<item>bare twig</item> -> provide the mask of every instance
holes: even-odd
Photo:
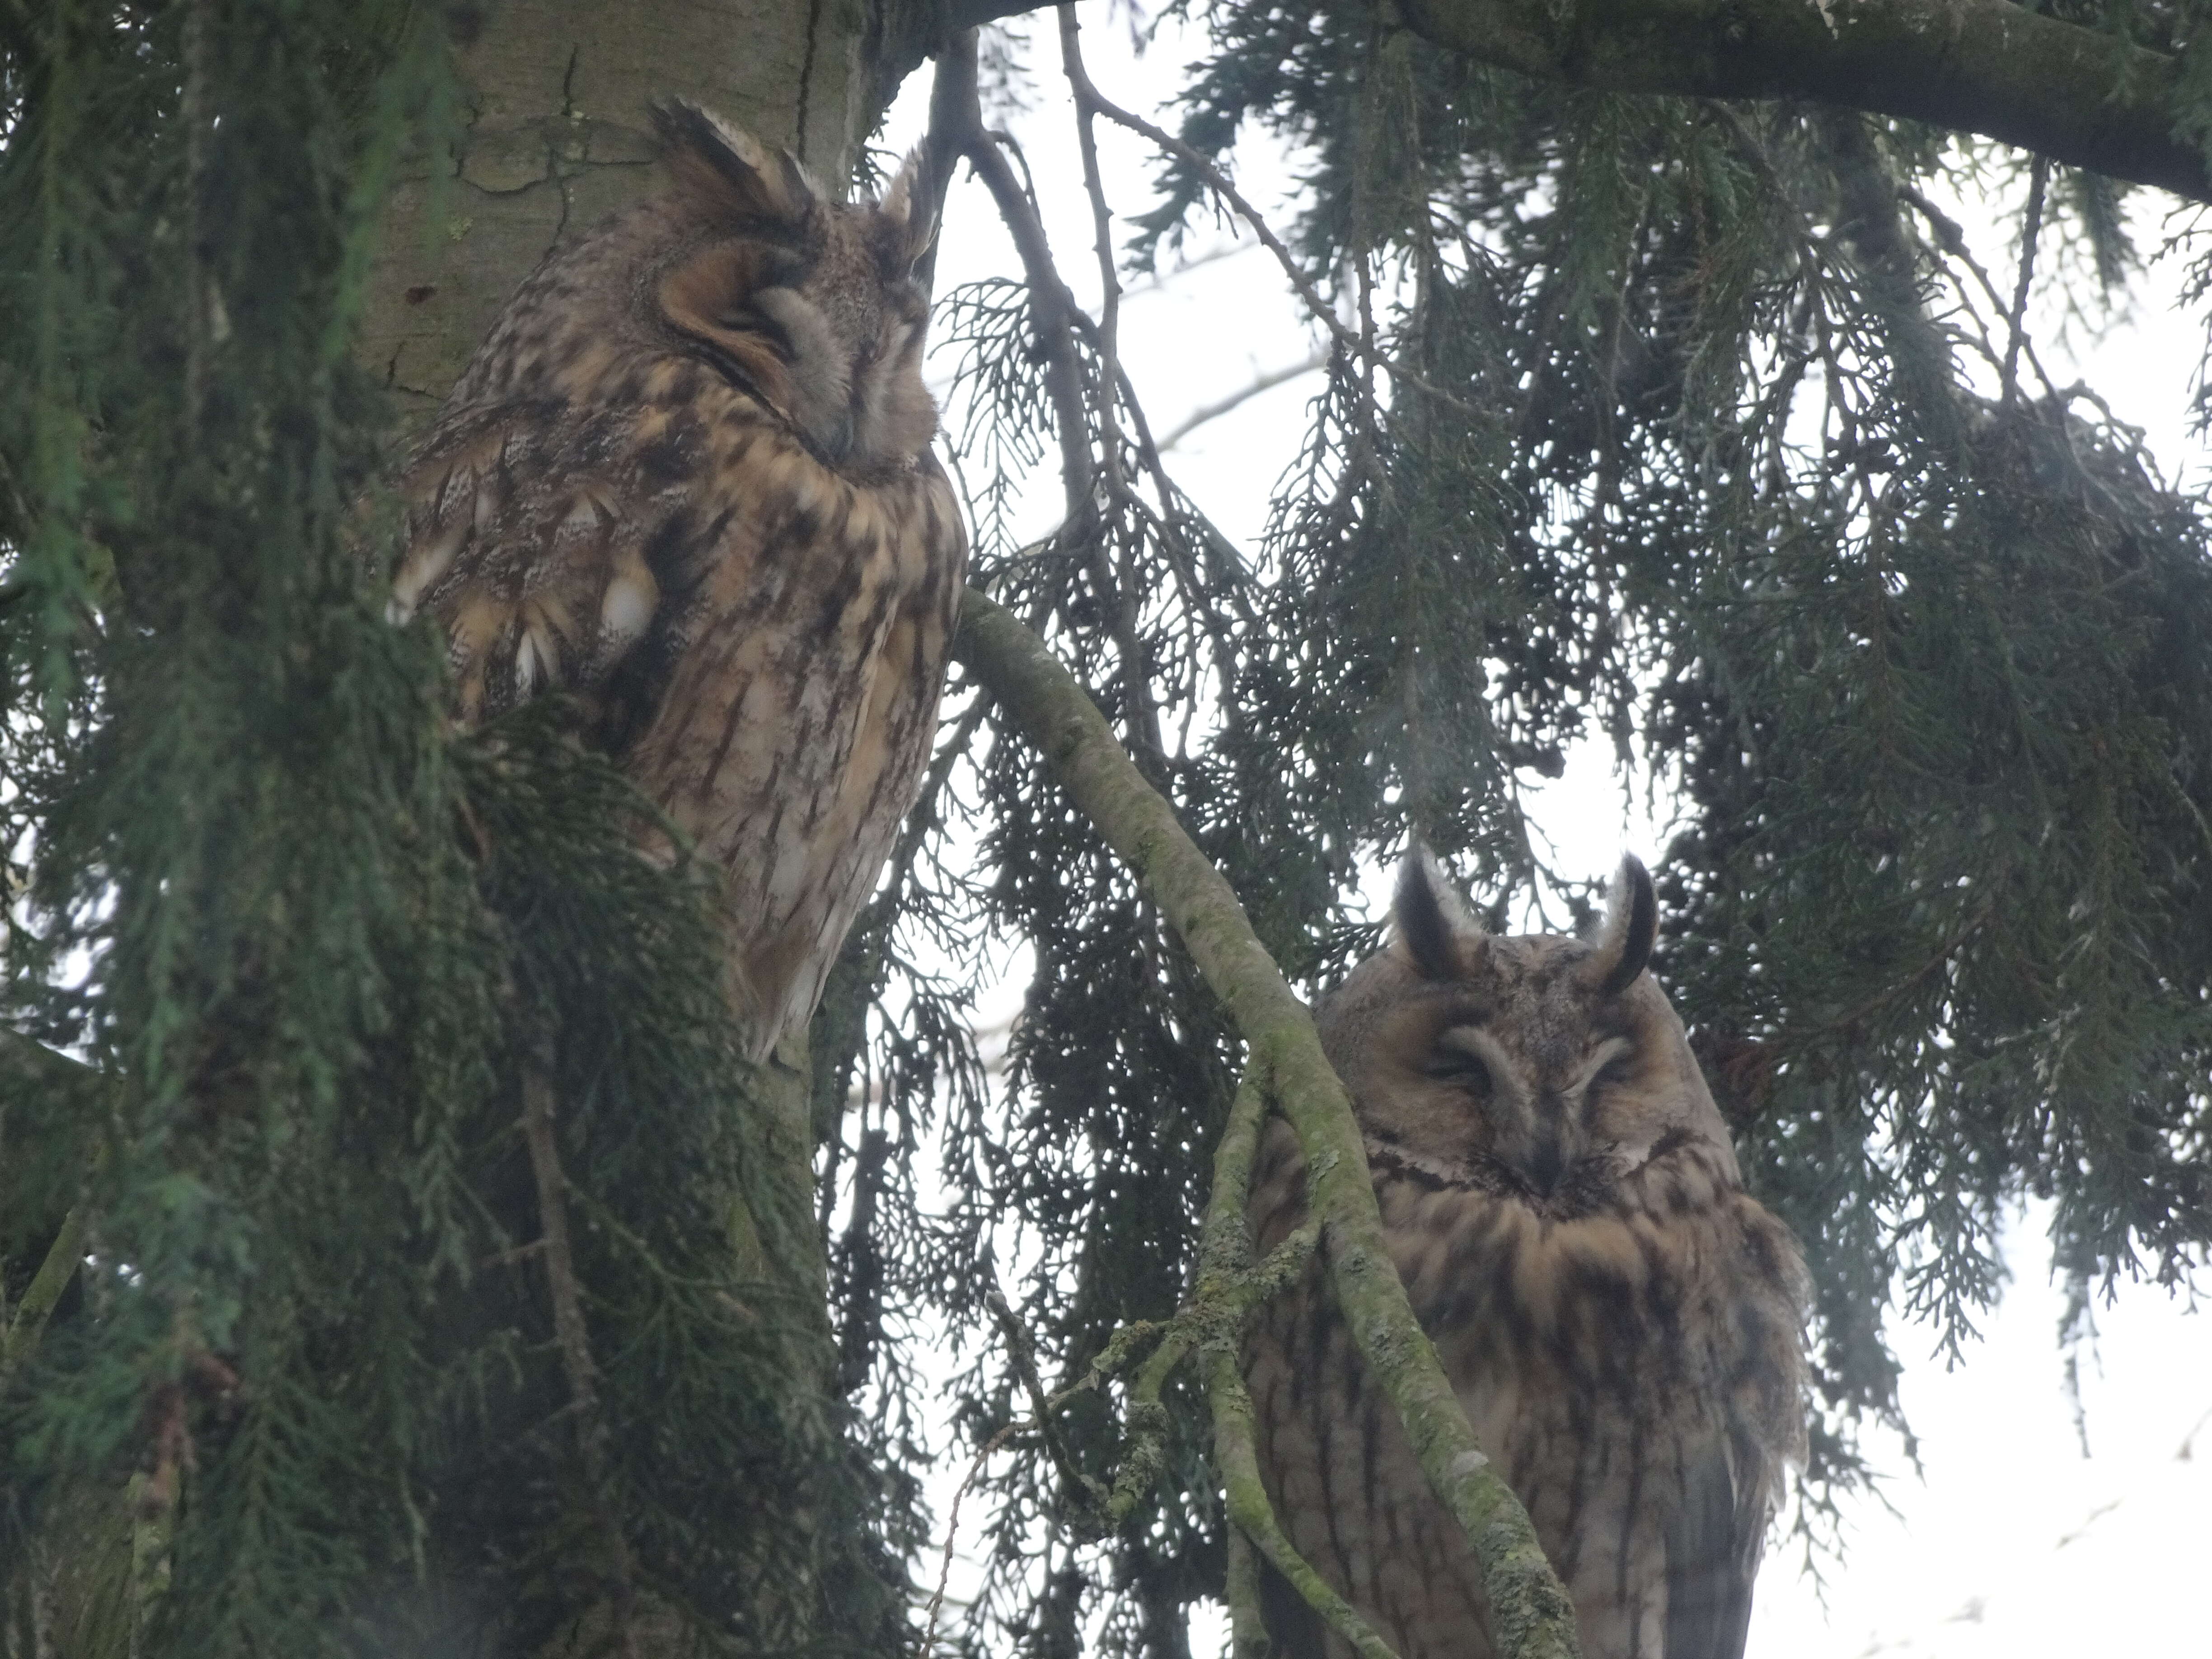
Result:
[[[1079,1469],[1072,1450],[1052,1421],[1060,1407],[1078,1395],[1096,1389],[1126,1364],[1132,1347],[1152,1329],[1148,1324],[1139,1328],[1128,1342],[1118,1347],[1112,1341],[1078,1382],[1048,1397],[1038,1369],[1032,1338],[994,1282],[985,1297],[988,1308],[1000,1328],[1015,1373],[1032,1404],[1030,1425],[1043,1441],[1068,1494],[1078,1504],[1095,1512],[1103,1507],[1107,1494],[1096,1480]]]
[[[1056,8],[1064,71],[1075,92],[1074,106],[1079,150],[1093,224],[1095,256],[1100,274],[1102,299],[1096,331],[1097,349],[1101,361],[1102,410],[1119,378],[1118,324],[1121,287],[1112,239],[1112,214],[1105,195],[1097,149],[1093,106],[1083,94],[1091,83],[1082,59],[1076,6],[1064,3]],[[1109,477],[1119,477],[1115,425],[1109,419],[1099,423],[1103,460]]]
[[[1170,430],[1158,443],[1161,453],[1171,451],[1187,436],[1201,427],[1235,410],[1253,398],[1326,367],[1327,355],[1315,352],[1299,362],[1264,372],[1229,396],[1198,408]]]
[[[1082,61],[1075,6],[1065,3],[1057,8],[1064,70],[1073,89],[1077,130],[1086,192],[1092,211],[1096,256],[1100,270],[1103,299],[1092,339],[1099,361],[1097,407],[1100,468],[1109,498],[1118,509],[1133,504],[1122,465],[1114,403],[1122,380],[1117,346],[1120,288],[1111,237],[1111,216],[1098,163],[1091,110],[1082,92],[1091,84]],[[1155,782],[1160,781],[1165,758],[1164,739],[1137,612],[1138,577],[1126,557],[1118,571],[1110,565],[1105,537],[1094,539],[1090,551],[1103,602],[1109,606],[1121,663],[1124,695],[1133,726]],[[1116,536],[1115,541],[1127,551],[1127,542]]]
[[[1019,1420],[1005,1425],[975,1455],[949,1507],[946,1535],[940,1559],[940,1571],[925,1614],[925,1638],[921,1651],[925,1656],[934,1655],[939,1616],[945,1596],[957,1540],[960,1510],[965,1497],[980,1476],[988,1459],[1016,1434],[1029,1425]]]
[[[1032,322],[1054,413],[1068,516],[1079,533],[1088,532],[1096,520],[1096,491],[1075,337],[1079,307],[1057,272],[1040,216],[997,141],[982,125],[977,88],[975,31],[957,35],[939,57],[933,93],[933,148],[940,135],[946,155],[965,160],[990,193],[1022,261],[1028,288]]]
[[[1987,270],[1973,257],[1965,242],[1963,229],[1920,192],[1910,186],[1899,185],[1899,197],[1926,217],[1936,235],[1939,247],[1948,256],[1958,258],[1972,273],[1991,305],[2002,316],[2007,309],[2003,298]],[[2020,343],[2021,349],[2049,395],[2057,396],[2059,391],[2039,356],[2032,340],[2022,334]]]
[[[1157,125],[1103,97],[1078,62],[1071,64],[1067,72],[1080,106],[1139,135],[1193,169],[1242,218],[1275,259],[1314,319],[1322,325],[1346,354],[1462,412],[1474,412],[1463,400],[1437,386],[1407,365],[1383,352],[1375,340],[1352,330],[1340,319],[1256,208],[1239,192],[1220,169],[1198,151]]]
[[[2049,158],[2039,153],[2033,160],[2029,195],[2026,209],[2015,289],[2008,318],[2008,343],[2002,367],[2001,400],[2008,407],[2016,400],[2016,368],[2023,337],[2024,316],[2030,289],[2036,248],[2041,228],[2050,167]]]
[[[1256,237],[1274,258],[1315,319],[1328,329],[1346,351],[1364,357],[1370,356],[1370,349],[1338,317],[1257,209],[1240,193],[1217,166],[1189,145],[1153,124],[1104,98],[1078,62],[1071,62],[1066,72],[1083,106],[1141,136],[1192,169],[1249,225]]]
[[[1155,270],[1146,279],[1132,284],[1123,289],[1124,301],[1136,301],[1170,291],[1177,279],[1209,266],[1254,251],[1254,244],[1232,240],[1183,258],[1173,269],[1164,270]]]

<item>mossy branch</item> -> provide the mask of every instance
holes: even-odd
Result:
[[[1109,1504],[1109,1520],[1118,1526],[1156,1483],[1164,1467],[1169,1418],[1159,1397],[1165,1380],[1194,1349],[1206,1364],[1224,1352],[1235,1364],[1246,1319],[1254,1309],[1285,1289],[1304,1271],[1318,1240],[1318,1228],[1311,1220],[1294,1232],[1255,1267],[1251,1263],[1246,1212],[1251,1166],[1268,1097],[1267,1078],[1257,1068],[1247,1068],[1215,1156],[1212,1194],[1202,1230],[1195,1291],[1132,1382],[1125,1413],[1129,1439]]]
[[[3,1385],[17,1367],[35,1349],[47,1318],[82,1261],[86,1225],[86,1206],[82,1202],[69,1210],[49,1249],[3,1329],[0,1328],[0,1385]]]
[[[1364,1659],[1396,1659],[1392,1649],[1296,1550],[1279,1523],[1259,1471],[1253,1426],[1254,1407],[1240,1372],[1240,1336],[1244,1315],[1291,1275],[1248,1272],[1249,1245],[1247,1211],[1251,1175],[1270,1091],[1265,1073],[1247,1069],[1217,1151],[1212,1186],[1202,1235],[1196,1306],[1224,1303],[1224,1314],[1202,1340],[1201,1368],[1214,1428],[1214,1450],[1234,1530],[1250,1541],[1306,1601]],[[1317,1237],[1310,1220],[1285,1243],[1296,1247],[1293,1271],[1302,1270]],[[1255,1609],[1248,1605],[1240,1621],[1249,1625]],[[1286,1255],[1279,1249],[1269,1260],[1272,1266]]]
[[[67,1212],[46,1253],[13,1312],[0,1328],[0,1382],[3,1382],[37,1346],[47,1319],[82,1261],[87,1223],[87,1206],[81,1201]],[[0,1030],[0,1097],[77,1091],[100,1080],[94,1070],[15,1031]]]
[[[972,590],[966,595],[954,654],[1046,757],[1063,786],[1170,921],[1246,1042],[1248,1070],[1264,1083],[1297,1133],[1308,1169],[1310,1213],[1328,1235],[1333,1285],[1365,1366],[1395,1405],[1430,1486],[1462,1527],[1482,1571],[1499,1653],[1523,1659],[1563,1659],[1578,1653],[1571,1602],[1543,1554],[1524,1509],[1482,1452],[1430,1343],[1421,1331],[1386,1247],[1361,1139],[1346,1093],[1325,1060],[1312,1019],[1257,938],[1231,889],[1183,831],[1168,803],[1146,784],[1095,705],[1041,640],[1004,608]],[[1232,1440],[1240,1382],[1233,1348],[1214,1352],[1207,1365],[1210,1391],[1225,1403]]]

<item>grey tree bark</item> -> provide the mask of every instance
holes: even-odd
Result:
[[[647,186],[654,151],[646,108],[654,96],[690,95],[796,154],[831,188],[841,188],[879,110],[882,27],[864,0],[639,0],[617,6],[593,0],[507,0],[489,10],[462,54],[469,103],[463,143],[456,155],[421,157],[395,195],[359,349],[417,422],[434,411],[515,285],[560,241],[584,231]]]

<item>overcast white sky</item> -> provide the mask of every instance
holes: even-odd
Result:
[[[1881,1492],[1847,1509],[1844,1555],[1821,1559],[1817,1586],[1787,1545],[1770,1558],[1759,1589],[1750,1653],[1825,1659],[1884,1655],[2036,1659],[2100,1650],[2212,1653],[2202,1597],[2212,1487],[2212,1323],[2155,1286],[2131,1286],[2100,1314],[2097,1352],[2081,1363],[2088,1455],[2076,1433],[2056,1336],[2062,1306],[2038,1218],[2027,1216],[2007,1236],[2014,1283],[1960,1368],[1946,1370],[1931,1330],[1909,1324],[1893,1330],[1923,1468],[1916,1474],[1900,1446],[1877,1439]],[[1308,353],[1311,334],[1269,257],[1253,247],[1130,298],[1122,313],[1121,353],[1157,432]],[[2147,431],[2166,471],[2203,486],[2204,452],[2185,432],[2186,398],[2201,350],[2201,325],[2179,307],[2176,270],[2155,269],[2134,322],[2098,340],[2045,341],[2045,360],[2062,384],[2080,374]],[[1170,458],[1179,480],[1232,538],[1255,540],[1278,477],[1302,437],[1314,376],[1269,391],[1191,434]],[[1036,107],[1015,125],[1032,159],[1064,278],[1088,301],[1098,291],[1091,225],[1079,178],[1049,12],[1031,20]],[[1589,750],[1540,795],[1536,811],[1564,872],[1610,870],[1625,846],[1651,858],[1663,851],[1665,824],[1626,811],[1605,754]],[[1105,8],[1086,8],[1085,55],[1106,95],[1147,113],[1161,112],[1194,48],[1167,40],[1138,58]],[[980,187],[963,178],[955,185],[940,242],[938,293],[979,276],[1017,274],[1020,267]],[[1099,137],[1113,206],[1129,215],[1146,207],[1152,160],[1135,140],[1102,125]],[[889,129],[896,148],[918,137],[926,112],[926,74],[908,88]],[[1057,521],[1056,479],[1043,477],[1026,508],[1036,532]],[[1283,185],[1249,161],[1239,183],[1264,203]]]

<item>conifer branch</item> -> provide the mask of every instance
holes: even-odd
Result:
[[[2048,156],[2039,154],[2033,162],[2030,191],[2022,231],[2015,290],[2008,316],[2008,339],[2001,377],[2002,402],[2008,406],[2018,398],[2017,367],[2023,340],[2025,314],[2031,288],[2037,245],[2041,229],[2051,167]]]
[[[54,1239],[0,1336],[0,1385],[3,1385],[21,1364],[35,1350],[48,1316],[82,1262],[86,1223],[85,1206],[81,1202],[70,1209]]]
[[[1119,354],[1120,281],[1111,232],[1111,218],[1097,150],[1093,105],[1086,94],[1091,86],[1079,50],[1080,27],[1073,4],[1063,3],[1056,8],[1064,73],[1073,88],[1079,151],[1086,195],[1091,211],[1102,296],[1099,313],[1089,330],[1098,361],[1096,400],[1099,470],[1116,514],[1131,503],[1113,403],[1124,383]],[[1109,605],[1132,720],[1158,782],[1166,750],[1139,627],[1129,544],[1117,537],[1124,558],[1120,570],[1111,567],[1103,537],[1091,544],[1091,559]]]
[[[628,1544],[609,1503],[605,1422],[598,1398],[598,1370],[591,1353],[566,1217],[566,1183],[555,1138],[553,1087],[544,1066],[526,1060],[522,1066],[522,1130],[534,1177],[556,1337],[576,1421],[578,1445],[593,1521],[607,1553],[613,1644],[619,1659],[634,1659],[634,1589]]]
[[[2119,34],[2050,17],[2006,0],[1399,0],[1403,23],[1416,34],[1485,64],[1599,90],[1729,99],[1798,98],[1980,134],[2114,178],[2160,187],[2196,201],[2212,199],[2205,151],[2183,131],[2185,70],[2180,58],[2133,44]]]
[[[1401,23],[1418,37],[1489,65],[1598,90],[1735,100],[1800,98],[1982,135],[2118,179],[2156,186],[2195,201],[2212,201],[2212,170],[2189,118],[2185,62],[2100,27],[2060,20],[2007,0],[1398,0]],[[900,76],[935,48],[947,28],[969,27],[1036,9],[1025,0],[941,0],[918,9],[886,56],[886,73]]]
[[[48,1317],[81,1265],[87,1221],[86,1206],[82,1201],[70,1208],[13,1313],[0,1328],[0,1382],[3,1382],[36,1347]],[[94,1069],[15,1031],[0,1028],[0,1095],[16,1096],[77,1090],[100,1076]]]
[[[1301,360],[1257,374],[1243,386],[1224,397],[1198,407],[1161,438],[1158,446],[1162,453],[1174,449],[1182,440],[1205,425],[1231,413],[1257,396],[1326,367],[1326,356],[1317,352],[1310,354]]]
[[[1325,1060],[1311,1018],[1258,939],[1232,890],[1180,827],[1169,804],[1148,786],[1081,687],[1038,638],[1001,606],[971,590],[965,599],[954,653],[1043,755],[1062,783],[1175,929],[1247,1042],[1248,1066],[1259,1070],[1297,1133],[1310,1174],[1310,1208],[1328,1237],[1333,1285],[1364,1362],[1399,1413],[1429,1484],[1468,1535],[1483,1575],[1500,1652],[1515,1659],[1562,1659],[1577,1653],[1571,1604],[1543,1554],[1523,1507],[1479,1448],[1458,1401],[1414,1315],[1384,1241],[1361,1137],[1346,1093]],[[1209,1385],[1228,1406],[1233,1452],[1238,1379],[1233,1352],[1223,1352],[1209,1365]]]

